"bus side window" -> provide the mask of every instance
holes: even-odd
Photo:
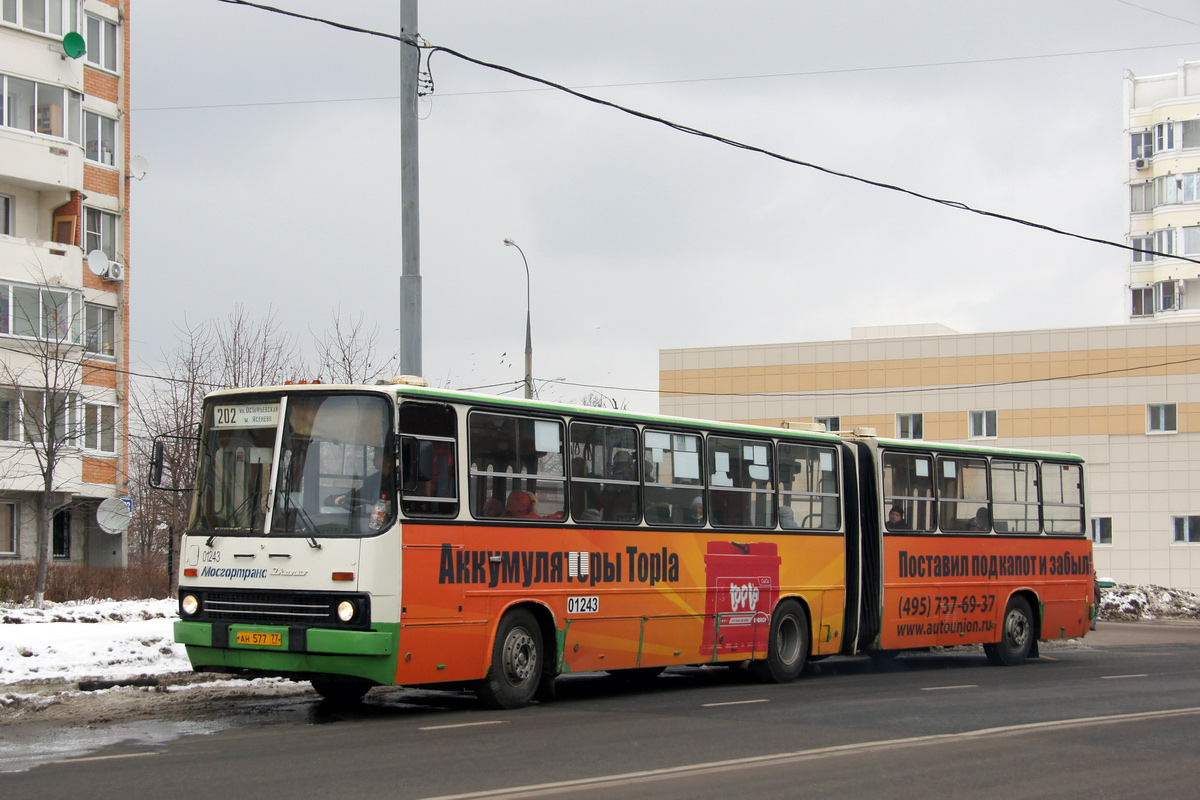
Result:
[[[566,512],[563,422],[556,420],[486,412],[477,409],[468,415],[470,509],[475,518],[564,520]]]
[[[933,460],[929,455],[904,452],[885,452],[883,458],[883,515],[887,531],[934,531],[937,526],[934,503]]]
[[[412,453],[413,458],[404,457],[405,479],[410,488],[415,482],[415,489],[404,492],[401,507],[407,516],[458,516],[456,457],[457,416],[453,408],[447,405],[415,402],[406,402],[400,406],[400,426],[402,453]]]

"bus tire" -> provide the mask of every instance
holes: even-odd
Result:
[[[350,705],[359,703],[372,686],[371,682],[360,679],[319,679],[315,678],[310,681],[314,690],[327,702],[337,705]]]
[[[992,664],[998,666],[1016,666],[1022,664],[1030,653],[1035,635],[1032,615],[1028,601],[1021,596],[1015,596],[1008,601],[1002,622],[999,641],[984,644],[985,653]]]
[[[785,683],[793,681],[801,675],[805,665],[809,649],[809,640],[807,618],[801,606],[795,600],[784,600],[776,609],[772,616],[768,644],[767,659],[754,661],[751,665],[752,672],[763,682]]]
[[[540,628],[533,614],[525,609],[517,609],[508,613],[502,618],[495,637],[491,666],[486,677],[476,685],[475,692],[480,701],[491,708],[510,709],[524,706],[532,700],[542,679],[544,653]]]

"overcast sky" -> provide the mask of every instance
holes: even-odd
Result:
[[[1128,260],[1123,252],[931,204],[683,134],[443,55],[433,56],[434,95],[420,101],[420,201],[424,320],[424,373],[433,385],[465,388],[523,379],[525,268],[506,236],[521,244],[531,269],[534,377],[569,381],[542,389],[546,399],[578,400],[594,386],[636,410],[657,411],[658,349],[849,338],[851,326],[939,322],[964,332],[1122,323]],[[1182,0],[807,2],[609,2],[425,0],[419,7],[419,32],[429,42],[578,88],[611,101],[829,168],[1096,237],[1124,241],[1128,146],[1123,135],[1122,76],[1173,73],[1178,59],[1200,60],[1200,9]],[[384,343],[397,350],[400,260],[399,43],[215,0],[134,0],[132,11],[132,152],[148,158],[150,171],[132,190],[133,367],[155,368],[184,314],[192,324],[227,314],[237,302],[257,316],[274,307],[283,326],[301,338],[327,327],[336,307],[378,323]],[[399,34],[398,0],[274,0],[278,7]]]

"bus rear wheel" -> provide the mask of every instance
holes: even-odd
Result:
[[[372,686],[371,682],[360,679],[314,679],[310,680],[314,689],[324,700],[337,705],[347,705],[359,703]]]
[[[486,677],[475,686],[475,693],[480,701],[491,708],[510,709],[526,705],[534,696],[542,677],[544,653],[540,629],[533,614],[524,609],[517,609],[505,615],[502,619],[496,634],[491,666]]]
[[[998,642],[984,644],[985,653],[992,664],[998,666],[1017,666],[1024,662],[1031,650],[1034,638],[1034,627],[1029,602],[1020,596],[1011,598],[1007,605],[1002,623],[1000,638]]]
[[[809,649],[809,640],[807,618],[802,608],[793,600],[786,600],[777,607],[772,617],[768,645],[768,657],[764,660],[754,661],[751,665],[751,670],[760,680],[777,683],[791,682],[799,677],[804,669]]]

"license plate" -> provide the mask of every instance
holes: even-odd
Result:
[[[282,647],[282,633],[244,632],[237,632],[236,637],[236,644],[241,645],[248,645],[278,647]]]

